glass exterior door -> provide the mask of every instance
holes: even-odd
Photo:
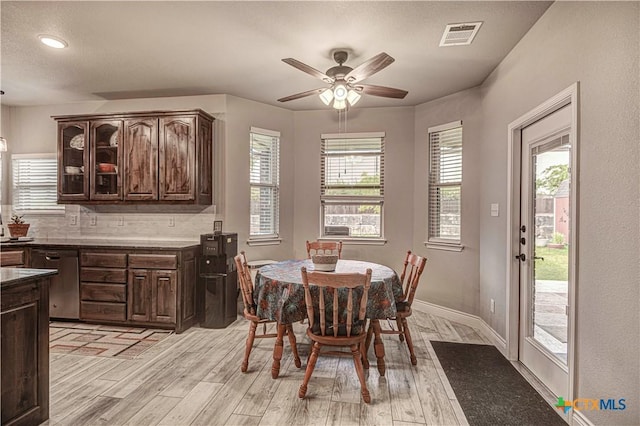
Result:
[[[519,360],[557,396],[568,395],[568,367],[569,327],[568,306],[571,270],[570,253],[572,249],[570,245],[572,228],[570,207],[572,194],[571,152],[572,148],[570,139],[571,123],[570,106],[566,106],[522,130],[520,246],[520,331]]]

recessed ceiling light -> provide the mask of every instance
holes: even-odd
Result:
[[[62,49],[68,47],[68,43],[64,40],[60,38],[54,36],[48,35],[39,35],[38,37],[42,43],[50,47],[58,49]]]

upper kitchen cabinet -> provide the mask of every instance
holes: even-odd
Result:
[[[123,125],[121,120],[97,120],[90,122],[90,199],[95,200],[113,200],[117,201],[122,199],[122,182],[121,173],[122,169],[121,165],[122,129]]]
[[[65,202],[81,201],[89,199],[89,164],[88,136],[89,122],[86,120],[70,120],[58,123],[58,202]]]
[[[158,178],[159,174],[158,153],[158,118],[132,118],[124,121],[124,158],[123,167],[126,171],[125,182],[124,199],[130,201],[153,201],[158,200]]]
[[[64,145],[66,136],[63,129],[84,124],[84,146],[82,150],[75,148],[81,155],[85,166],[81,169],[68,169],[83,177],[86,187],[80,193],[65,191],[64,180],[59,178],[59,202],[94,203],[151,203],[155,202],[211,205],[213,197],[212,172],[213,138],[212,125],[214,118],[201,110],[162,111],[74,116],[55,116],[59,129],[59,166],[63,172],[66,165]],[[90,170],[88,175],[83,170]],[[71,191],[79,191],[74,187]]]

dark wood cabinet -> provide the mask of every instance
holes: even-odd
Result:
[[[26,248],[6,248],[0,251],[0,267],[16,267],[20,268],[29,266],[29,250]]]
[[[127,319],[126,289],[127,283],[127,253],[120,251],[108,251],[82,250],[80,254],[80,320],[116,321],[121,322]]]
[[[59,177],[59,202],[118,203],[134,202],[139,203],[157,202],[210,205],[213,199],[212,168],[213,144],[213,117],[201,110],[184,110],[73,116],[56,116],[59,130],[59,167],[62,171]],[[81,133],[85,145],[80,149],[78,143]]]
[[[177,256],[169,254],[131,254],[129,268],[129,319],[136,321],[146,321],[156,323],[165,323],[172,324],[176,322],[176,315],[178,303],[177,292]]]
[[[80,320],[92,322],[173,328],[178,332],[182,332],[197,322],[196,313],[196,288],[197,282],[196,259],[199,247],[177,249],[112,249],[86,248],[80,250]]]
[[[88,146],[89,134],[89,122],[86,120],[72,120],[59,123],[58,126],[58,202],[64,202],[83,201],[89,199],[89,162],[90,158]]]
[[[89,146],[90,150],[90,176],[89,180],[90,184],[89,198],[92,200],[117,201],[122,199],[122,132],[123,124],[122,120],[96,120],[90,122],[90,142]]]
[[[2,348],[1,355],[1,425],[37,425],[49,418],[49,276],[56,271],[42,272],[35,270],[24,270],[25,274],[13,274],[6,270],[2,274],[2,290],[0,324],[1,332],[0,344]]]
[[[145,118],[141,119],[131,119],[125,120],[124,143],[124,154],[125,184],[124,199],[131,201],[150,201],[158,199],[158,120],[154,118]]]
[[[171,270],[131,269],[129,273],[129,292],[130,296],[129,309],[129,317],[131,320],[158,323],[174,324],[176,320],[177,296],[177,271]]]

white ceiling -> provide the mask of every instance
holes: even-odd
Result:
[[[395,58],[395,63],[362,82],[407,90],[409,94],[402,100],[364,95],[357,107],[379,107],[416,105],[480,84],[547,9],[551,2],[532,1],[498,2],[471,1],[467,2],[419,2],[289,1],[285,2],[213,1],[122,2],[72,1],[15,2],[3,0],[0,4],[1,24],[1,89],[6,92],[1,99],[3,104],[20,106],[64,103],[76,101],[212,94],[228,94],[294,110],[325,109],[317,95],[280,104],[277,98],[328,85],[282,62],[282,58],[293,57],[323,72],[335,64],[330,53],[336,48],[346,48],[352,52],[346,64],[353,67],[383,51]],[[483,21],[473,45],[438,48],[446,24]],[[60,36],[70,44],[66,50],[55,50],[41,44],[36,36],[44,33]]]

